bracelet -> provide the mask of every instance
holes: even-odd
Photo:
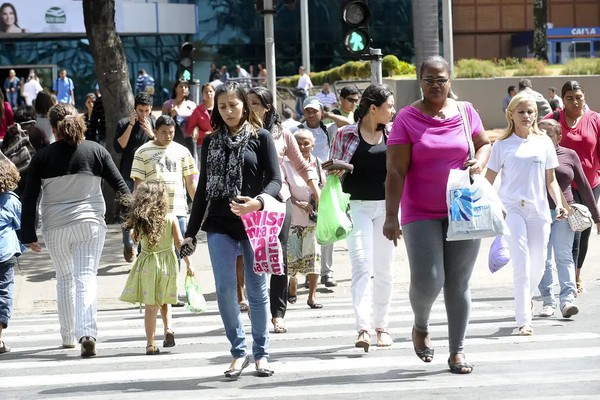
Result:
[[[133,127],[135,124],[133,124],[129,123],[128,125]]]

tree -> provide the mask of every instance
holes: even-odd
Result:
[[[415,63],[418,75],[420,66],[424,59],[430,56],[439,55],[439,28],[438,20],[439,16],[438,7],[438,0],[412,0],[413,33],[414,37]]]
[[[115,0],[83,0],[84,23],[92,54],[95,64],[95,73],[100,87],[106,119],[106,144],[114,159],[113,141],[118,120],[129,115],[133,107],[133,97],[128,72],[128,67],[122,43],[116,31],[115,18]],[[105,193],[105,198],[107,202],[106,222],[111,222],[114,215],[114,193]]]
[[[534,27],[533,48],[533,52],[536,58],[548,62],[547,49],[547,37],[546,33],[547,25],[547,0],[534,0]]]

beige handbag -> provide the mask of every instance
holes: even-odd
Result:
[[[592,217],[591,213],[588,208],[584,205],[576,203],[568,205],[566,200],[563,194],[561,192],[562,200],[563,204],[567,211],[568,212],[567,219],[571,230],[575,232],[580,232],[592,227],[594,223]]]

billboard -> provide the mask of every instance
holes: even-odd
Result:
[[[28,33],[85,33],[82,3],[80,0],[52,0],[48,1],[30,0],[19,0],[15,1],[2,3],[0,7],[0,35]]]
[[[10,2],[0,2],[0,39],[28,36],[85,35],[85,30],[82,0],[14,0]],[[117,31],[124,34],[197,34],[197,9],[195,4],[121,2],[116,3],[115,12],[115,19]]]

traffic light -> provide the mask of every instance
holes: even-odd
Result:
[[[368,0],[343,0],[341,7],[343,30],[342,28],[344,45],[347,51],[354,57],[359,57],[369,52],[370,41],[369,30],[369,22],[371,14],[368,4]]]
[[[194,48],[192,43],[188,42],[185,42],[181,45],[180,50],[179,65],[177,77],[178,79],[182,79],[188,81],[192,80],[193,74],[193,63],[194,65],[193,52]]]

